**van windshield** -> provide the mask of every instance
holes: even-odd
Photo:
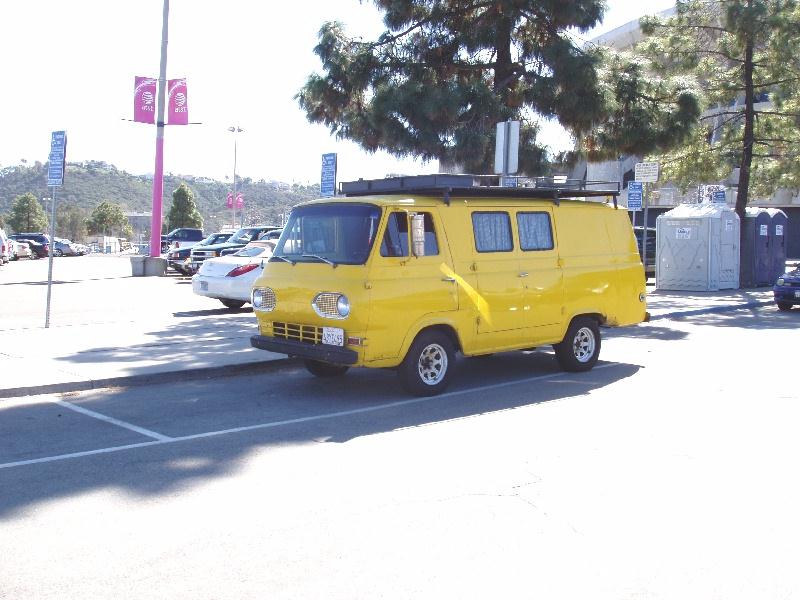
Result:
[[[293,263],[300,262],[321,262],[335,265],[340,264],[360,265],[365,263],[371,250],[380,220],[381,210],[377,206],[366,204],[337,202],[328,204],[309,205],[295,208],[292,212],[274,251],[272,260],[287,260]]]

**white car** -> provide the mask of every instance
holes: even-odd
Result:
[[[250,300],[251,289],[254,282],[261,273],[265,262],[271,257],[276,241],[272,240],[258,240],[250,243],[243,248],[232,254],[203,261],[197,274],[192,277],[192,289],[195,294],[217,299],[225,306],[230,309],[238,309]]]
[[[28,243],[11,239],[8,240],[11,250],[10,260],[18,260],[21,258],[33,258],[33,253]]]

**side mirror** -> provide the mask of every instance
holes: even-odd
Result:
[[[411,227],[412,249],[414,256],[420,257],[425,255],[425,239],[424,214],[411,214]]]

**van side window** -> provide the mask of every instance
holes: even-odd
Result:
[[[388,218],[385,233],[381,243],[380,254],[385,257],[405,257],[409,256],[409,247],[408,220],[405,212],[391,212]]]
[[[513,246],[510,219],[508,213],[502,212],[473,212],[472,218],[476,249],[479,252],[504,252],[513,250]]]
[[[520,246],[523,251],[540,250],[551,250],[554,248],[550,218],[549,214],[544,212],[533,212],[531,213],[518,213],[517,218]]]

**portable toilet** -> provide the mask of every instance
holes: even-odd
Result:
[[[656,224],[657,253],[656,274],[656,288],[668,290],[713,291],[724,289],[737,289],[739,285],[739,267],[740,263],[739,248],[740,224],[738,216],[732,208],[720,203],[704,203],[695,205],[683,204],[657,217]]]
[[[788,223],[788,217],[785,212],[779,209],[771,208],[767,210],[771,218],[770,229],[770,255],[771,273],[770,284],[774,284],[775,280],[786,272],[786,251]]]
[[[743,231],[741,257],[741,287],[748,288],[771,285],[773,282],[770,249],[771,216],[765,208],[747,207],[745,219],[742,225]]]

